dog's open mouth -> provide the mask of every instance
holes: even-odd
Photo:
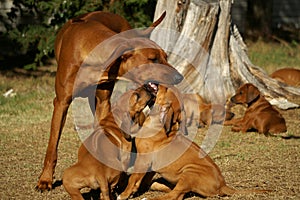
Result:
[[[147,92],[148,91],[154,96],[156,96],[158,91],[158,83],[150,81],[148,82],[143,86],[146,88]]]

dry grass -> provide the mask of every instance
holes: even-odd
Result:
[[[0,196],[2,200],[13,199],[49,199],[53,200],[70,199],[62,186],[57,186],[53,191],[41,193],[34,190],[43,165],[43,161],[49,136],[50,124],[53,106],[52,101],[54,94],[53,88],[54,82],[54,76],[46,75],[35,78],[0,75],[0,93],[2,94],[12,87],[18,95],[8,98],[0,97],[0,170]],[[268,137],[255,133],[244,134],[231,132],[229,127],[224,127],[220,138],[210,155],[220,168],[228,184],[236,188],[262,188],[275,190],[266,194],[255,194],[220,198],[223,199],[300,199],[300,140],[295,138],[285,139],[278,137]],[[55,174],[56,180],[61,180],[63,170],[75,162],[80,141],[73,127],[72,113],[70,111],[59,147],[59,158]],[[300,137],[300,108],[281,112],[287,120],[288,134],[293,136]],[[207,129],[200,129],[196,140],[199,144],[202,138]],[[140,199],[146,196],[160,195],[160,192],[148,192],[134,199]],[[191,194],[187,199],[202,199]],[[240,112],[240,108],[236,108],[236,112]],[[206,199],[220,199],[219,197]]]
[[[253,43],[254,42],[248,41],[247,40],[248,50],[248,54],[250,59],[253,63],[254,64],[261,67],[269,74],[270,74],[278,68],[289,67],[296,68],[300,69],[300,45],[296,43],[288,44],[290,43],[275,43],[269,42],[269,43],[261,41]]]

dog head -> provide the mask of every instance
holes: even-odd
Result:
[[[255,101],[260,95],[260,93],[257,87],[250,83],[248,83],[241,86],[241,87],[237,89],[236,94],[231,98],[231,102],[238,104],[246,104],[248,105]]]
[[[130,45],[132,45],[131,49],[124,52],[121,58],[120,66],[118,76],[122,76],[131,80],[141,85],[146,84],[149,82],[168,84],[173,85],[177,84],[183,80],[183,76],[174,68],[167,62],[167,54],[154,42],[146,38],[134,38],[130,40]]]
[[[159,119],[161,124],[164,124],[164,127],[166,131],[167,135],[172,131],[176,131],[180,129],[185,134],[187,134],[185,122],[185,120],[186,122],[184,109],[181,100],[182,99],[179,92],[177,91],[175,87],[168,87],[161,85],[159,85],[154,107],[159,110]]]
[[[154,42],[147,38],[129,38],[118,36],[111,37],[108,41],[105,41],[95,48],[88,58],[85,59],[84,66],[80,69],[79,78],[81,84],[83,83],[87,85],[96,85],[110,81],[114,81],[117,79],[124,79],[133,81],[139,85],[143,85],[152,82],[157,84],[161,83],[170,85],[174,85],[179,83],[183,80],[183,76],[173,67],[167,62],[167,54]]]
[[[140,125],[142,125],[142,121],[138,118],[140,118],[140,115],[144,108],[149,104],[153,97],[152,96],[144,87],[140,87],[135,90],[129,99],[129,113],[132,120]]]
[[[131,136],[137,132],[142,125],[145,119],[144,108],[148,105],[153,104],[150,102],[154,101],[154,96],[144,87],[146,86],[141,86],[134,90],[130,90],[121,95],[113,106],[112,109],[113,114],[115,119],[117,123],[120,127],[123,132],[125,137],[127,140],[131,140]]]
[[[200,108],[200,116],[199,125],[202,126],[206,125],[210,126],[212,124],[219,124],[223,123],[225,117],[226,111],[225,112],[225,107],[220,104],[209,104],[203,103],[205,104],[201,104],[199,110]]]

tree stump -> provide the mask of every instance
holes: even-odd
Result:
[[[158,43],[169,55],[168,61],[180,72],[184,75],[185,79],[178,87],[185,92],[197,92],[207,100],[219,103],[224,103],[228,98],[234,94],[236,88],[245,83],[252,83],[258,87],[261,92],[272,104],[284,109],[298,106],[290,102],[297,101],[300,97],[300,88],[288,86],[277,81],[269,77],[264,70],[259,67],[252,64],[247,55],[247,48],[236,26],[231,21],[231,0],[220,0],[217,2],[210,3],[200,0],[158,0],[155,13],[155,20],[165,11],[167,12],[166,19],[152,32],[151,39]]]

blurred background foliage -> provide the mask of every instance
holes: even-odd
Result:
[[[84,13],[98,10],[102,10],[117,13],[126,18],[133,27],[145,27],[151,24],[155,10],[157,0],[50,0],[0,0],[0,70],[9,70],[15,68],[24,68],[30,70],[35,70],[40,66],[47,64],[48,58],[53,58],[54,54],[54,43],[57,32],[62,25],[69,19]],[[234,2],[232,12],[233,23],[237,24],[238,28],[245,40],[255,41],[259,40],[276,42],[288,47],[289,51],[298,51],[300,37],[299,18],[300,4],[299,0],[267,0],[263,1],[259,0],[239,0]],[[219,0],[205,0],[209,2],[215,2]],[[283,24],[284,20],[288,22]],[[290,27],[289,22],[292,22]]]
[[[35,70],[39,66],[43,65],[49,57],[53,57],[54,51],[54,43],[56,34],[60,27],[69,19],[84,13],[98,10],[102,10],[120,14],[128,20],[133,27],[144,27],[151,24],[155,9],[156,0],[129,0],[125,1],[119,0],[55,0],[48,1],[29,0],[13,0],[13,5],[8,12],[0,13],[0,23],[5,27],[3,31],[0,31],[0,41],[1,45],[0,62],[0,68],[22,67]]]

